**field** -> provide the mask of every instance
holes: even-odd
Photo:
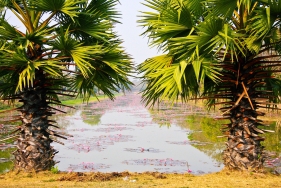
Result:
[[[119,173],[115,172],[109,173],[78,173],[74,172],[70,173],[64,173],[60,172],[56,173],[52,172],[28,173],[21,173],[11,172],[0,175],[0,187],[4,188],[21,187],[46,187],[50,188],[61,187],[90,187],[107,188],[105,187],[121,188],[125,187],[132,188],[146,188],[153,187],[170,188],[174,187],[181,188],[203,188],[207,187],[222,188],[249,188],[254,187],[273,188],[281,188],[281,177],[267,173],[234,172],[232,172],[223,170],[220,172],[195,176],[191,174],[163,174],[155,172],[140,173],[133,173],[125,172]]]

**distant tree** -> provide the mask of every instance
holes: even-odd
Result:
[[[55,163],[53,159],[57,151],[49,145],[58,137],[66,139],[65,135],[51,128],[57,127],[49,117],[59,110],[50,105],[62,105],[57,95],[68,95],[75,96],[80,95],[86,100],[91,96],[96,94],[93,88],[97,88],[113,100],[115,91],[128,89],[131,83],[128,78],[131,71],[132,65],[130,58],[120,46],[121,42],[114,30],[114,25],[117,21],[119,13],[114,8],[119,0],[1,0],[0,37],[0,80],[6,80],[0,84],[0,98],[13,102],[18,101],[23,105],[17,109],[21,115],[15,118],[23,123],[14,129],[14,136],[9,136],[17,140],[17,148],[14,154],[15,158],[14,169],[29,171],[33,170],[37,171],[50,169]],[[8,15],[8,11],[23,24],[24,28],[17,27]],[[67,87],[68,92],[64,91]]]
[[[276,102],[280,102],[281,81],[276,74],[280,72],[281,60],[280,61],[281,43],[280,21],[281,13],[281,0],[150,0],[146,0],[145,6],[152,8],[152,12],[143,12],[139,23],[146,28],[144,34],[150,38],[150,44],[162,50],[165,54],[155,57],[149,58],[138,67],[139,72],[143,74],[143,81],[147,86],[142,92],[143,100],[148,105],[167,98],[173,101],[180,98],[184,101],[191,99],[208,99],[208,106],[217,105],[224,105],[220,108],[224,119],[230,119],[229,123],[223,125],[224,135],[227,139],[227,147],[223,153],[225,167],[232,170],[245,170],[262,171],[266,154],[261,143],[265,138],[259,135],[271,131],[264,129],[264,123],[257,118],[266,114],[258,109],[277,109]]]

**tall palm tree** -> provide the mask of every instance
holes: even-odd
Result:
[[[260,135],[270,131],[265,129],[265,124],[257,118],[266,114],[258,109],[277,109],[281,88],[281,82],[279,74],[281,63],[280,57],[281,45],[280,19],[281,15],[281,0],[157,0],[146,0],[145,5],[153,10],[149,12],[142,12],[139,22],[145,29],[144,34],[150,38],[150,44],[159,48],[165,54],[150,58],[139,65],[138,69],[146,86],[142,94],[144,103],[153,105],[158,101],[168,98],[172,101],[179,99],[186,101],[190,99],[207,99],[209,107],[216,105],[220,106],[222,118],[229,119],[229,123],[224,125],[222,129],[227,140],[226,147],[223,153],[225,167],[232,170],[245,170],[262,171],[264,161],[267,156],[261,143],[265,139]]]
[[[0,37],[0,80],[2,80],[0,87],[0,98],[12,102],[18,101],[23,105],[15,110],[21,112],[19,116],[8,121],[18,120],[23,123],[12,131],[17,142],[17,149],[14,153],[15,157],[15,169],[29,171],[33,170],[37,171],[50,169],[55,163],[53,159],[57,152],[50,144],[54,141],[60,142],[55,137],[68,138],[58,131],[54,121],[48,118],[58,110],[51,105],[62,105],[58,97],[60,95],[82,96],[86,100],[91,96],[96,95],[95,91],[97,87],[113,100],[115,91],[128,89],[131,84],[128,78],[132,68],[131,59],[122,49],[120,40],[114,30],[114,24],[118,22],[118,12],[114,9],[119,0],[1,0]],[[14,21],[9,18],[13,15],[23,26],[14,26]]]

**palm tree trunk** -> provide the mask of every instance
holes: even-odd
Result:
[[[264,138],[257,135],[263,133],[263,131],[257,127],[261,124],[257,117],[259,113],[250,105],[248,98],[244,97],[234,109],[230,110],[229,118],[231,122],[228,126],[228,130],[225,135],[228,135],[227,147],[223,153],[224,164],[227,169],[232,170],[247,170],[259,172],[263,170],[263,163],[265,160],[266,155],[260,142],[264,140]],[[255,102],[252,106],[256,107]]]
[[[54,166],[55,162],[53,159],[54,155],[56,152],[51,145],[50,145],[52,141],[49,137],[48,128],[49,124],[48,117],[52,115],[52,113],[49,108],[46,100],[45,77],[43,71],[39,70],[36,73],[35,79],[33,87],[29,88],[25,88],[21,95],[21,100],[19,101],[24,104],[18,109],[21,113],[21,119],[22,123],[19,137],[17,141],[17,150],[14,152],[15,160],[14,168],[20,170],[31,171],[35,170],[36,171],[47,170]]]

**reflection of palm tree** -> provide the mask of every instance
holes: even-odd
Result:
[[[148,110],[151,115],[152,119],[153,122],[157,123],[160,127],[164,126],[169,127],[171,127],[171,119],[167,118],[167,113],[165,113],[165,109],[166,111],[167,109],[162,108],[160,109],[150,109]]]
[[[202,151],[209,156],[218,161],[222,161],[222,156],[221,154],[224,148],[225,148],[225,144],[223,139],[217,137],[218,134],[220,134],[220,125],[224,122],[220,121],[215,121],[211,118],[206,117],[197,115],[189,115],[191,116],[187,116],[187,122],[185,127],[190,129],[192,131],[191,132],[188,136],[191,140],[198,141],[202,144],[192,144],[194,147]]]
[[[86,113],[85,118],[82,118],[84,123],[91,125],[98,125],[100,123],[100,119],[102,115],[98,114],[100,115],[96,115],[92,114],[93,115],[89,114],[87,114]]]
[[[58,127],[61,129],[65,129],[67,126],[71,124],[71,120],[65,117],[70,116],[71,116],[78,110],[74,109],[67,109],[66,112],[67,110],[67,114],[63,113],[56,114],[49,119],[53,120],[58,123]]]
[[[197,141],[208,143],[209,144],[192,144],[193,146],[207,154],[209,156],[217,160],[217,161],[221,161],[222,159],[221,153],[225,147],[225,143],[223,139],[222,138],[218,138],[217,135],[219,135],[220,131],[220,125],[223,124],[222,120],[218,121],[213,121],[213,119],[211,118],[193,115],[187,117],[187,123],[185,124],[185,128],[189,128],[191,130],[191,134],[189,135],[190,139]],[[279,147],[280,143],[279,139],[281,134],[281,130],[276,125],[275,127],[275,123],[271,123],[269,128],[267,128],[271,130],[275,130],[274,134],[270,133],[266,133],[265,135],[266,139],[263,143],[263,144],[266,148],[268,151],[273,152],[277,154],[277,156],[280,155],[281,148]]]
[[[158,106],[157,108],[148,110],[152,117],[152,121],[153,121],[161,126],[171,127],[171,124],[176,122],[176,125],[180,125],[183,121],[184,114],[184,110],[186,110],[186,106],[182,104],[173,104],[175,105],[168,104],[164,102],[161,102]]]
[[[161,126],[165,126],[170,127],[172,122],[176,122],[176,126],[183,127],[181,128],[192,130],[186,134],[193,141],[200,141],[198,142],[191,142],[191,145],[196,148],[203,152],[217,161],[222,161],[221,153],[225,147],[224,140],[217,138],[217,135],[220,134],[220,127],[223,121],[215,121],[214,122],[212,118],[204,117],[209,115],[205,111],[205,116],[195,115],[190,115],[185,118],[182,118],[186,112],[186,107],[183,105],[176,105],[172,107],[168,105],[162,103],[159,105],[159,109],[150,109],[149,111],[152,117],[153,121]],[[162,117],[166,117],[166,121],[160,121],[164,118]],[[202,114],[204,111],[202,108],[200,111]],[[172,116],[176,112],[178,116]]]
[[[98,107],[94,105],[97,103],[90,103],[86,105],[82,106],[81,107],[81,114],[80,114],[84,123],[91,125],[98,125],[100,123],[100,119],[105,112],[107,108],[102,106],[102,104],[104,104],[108,101],[106,100],[104,101],[100,101],[100,106]]]

